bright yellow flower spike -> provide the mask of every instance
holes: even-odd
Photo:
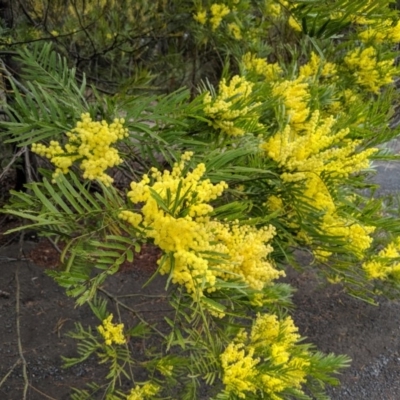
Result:
[[[234,394],[240,398],[246,398],[247,394],[267,393],[271,399],[283,399],[279,394],[289,388],[295,388],[301,391],[301,386],[305,381],[310,363],[310,354],[306,351],[297,347],[300,337],[292,319],[288,317],[282,320],[278,320],[277,316],[272,314],[258,314],[249,336],[246,331],[241,331],[232,342],[228,344],[221,356],[221,363],[223,370],[223,381],[226,392]]]
[[[283,71],[277,63],[271,64],[264,59],[256,57],[253,53],[246,53],[242,58],[242,62],[244,66],[247,70],[252,71],[259,75],[263,75],[268,81],[276,81],[279,76]]]
[[[371,259],[363,264],[362,266],[369,280],[375,279],[384,280],[391,276],[396,282],[400,282],[400,265],[399,261],[400,255],[400,238],[397,238],[383,249],[376,255],[371,257]]]
[[[218,28],[221,23],[223,18],[230,13],[230,10],[226,5],[222,4],[212,4],[210,8],[211,13],[212,17],[210,18],[211,28],[214,31]]]
[[[204,10],[200,10],[193,16],[194,20],[195,20],[200,23],[200,24],[205,25],[207,21],[207,12]]]
[[[110,176],[105,173],[106,169],[122,163],[122,159],[119,157],[118,150],[110,146],[128,135],[127,129],[123,128],[124,119],[116,119],[110,125],[104,120],[100,122],[92,120],[88,113],[81,116],[81,121],[77,123],[76,127],[66,134],[68,140],[64,150],[57,141],[51,141],[48,147],[41,144],[32,144],[32,151],[49,159],[55,165],[56,169],[53,175],[54,180],[60,174],[67,174],[75,161],[80,161],[80,168],[84,171],[83,177],[87,179],[93,180],[97,179],[102,182],[107,186],[111,184],[113,180]]]
[[[335,203],[323,179],[325,175],[335,179],[347,178],[350,174],[361,171],[369,166],[369,157],[378,150],[373,148],[362,151],[356,151],[360,141],[348,139],[350,131],[346,128],[334,133],[333,127],[335,122],[333,117],[321,118],[319,112],[315,111],[307,122],[303,123],[301,128],[292,129],[291,125],[287,125],[283,131],[279,132],[261,145],[261,147],[271,159],[275,160],[283,170],[281,177],[284,182],[298,182],[303,188],[304,200],[315,208],[325,213],[320,228],[324,234],[346,239],[350,250],[358,257],[362,257],[363,252],[370,247],[372,240],[370,234],[374,231],[373,227],[361,225],[345,219],[338,216]],[[269,199],[266,204],[270,207],[277,203],[275,199]]]
[[[286,109],[286,114],[292,128],[296,129],[297,127],[300,129],[309,116],[310,112],[309,104],[310,96],[308,83],[305,82],[304,78],[302,76],[294,80],[288,80],[275,84],[273,88],[273,94],[282,99]]]
[[[365,49],[357,48],[349,52],[344,59],[344,61],[350,70],[352,71],[357,83],[369,91],[375,93],[379,92],[380,88],[393,82],[393,78],[397,71],[393,64],[393,60],[378,61],[377,56],[377,50],[373,47],[369,47]]]
[[[107,345],[112,345],[113,343],[118,344],[125,344],[126,340],[123,334],[124,324],[112,324],[113,314],[110,314],[104,321],[103,319],[102,325],[98,326],[97,328],[99,332],[103,337]]]
[[[313,77],[318,75],[325,78],[333,76],[337,73],[337,69],[335,64],[323,60],[314,52],[312,52],[310,59],[308,63],[300,67],[299,75],[305,77]]]
[[[208,91],[204,98],[204,111],[207,117],[211,119],[210,125],[224,133],[230,136],[243,136],[246,132],[243,126],[247,125],[253,121],[252,125],[258,130],[263,127],[258,121],[261,116],[257,114],[256,109],[260,103],[254,103],[251,96],[252,94],[253,83],[248,82],[244,77],[234,76],[228,84],[224,78],[220,83],[218,96],[212,97]]]
[[[126,397],[126,400],[149,400],[153,399],[156,394],[160,391],[160,386],[157,385],[151,382],[146,382],[144,385],[140,386],[135,386]]]
[[[203,177],[205,170],[204,164],[200,164],[190,172],[184,174],[185,164],[190,158],[191,154],[187,153],[182,156],[181,162],[175,164],[172,170],[161,172],[153,168],[151,172],[152,184],[149,177],[145,175],[141,182],[133,182],[128,197],[134,204],[144,203],[139,214],[128,210],[121,211],[120,218],[129,222],[149,238],[170,257],[159,259],[161,274],[171,274],[172,282],[186,287],[187,291],[193,295],[194,299],[198,300],[204,295],[204,291],[210,292],[216,290],[217,279],[232,280],[241,280],[254,289],[260,289],[284,273],[274,268],[267,258],[272,251],[272,247],[268,245],[275,233],[273,226],[258,229],[253,226],[242,226],[237,223],[222,222],[210,219],[209,215],[213,209],[209,202],[219,197],[227,186],[224,182],[213,184]],[[155,192],[164,202],[169,201],[169,212],[159,205],[152,193]],[[210,252],[218,253],[227,258],[220,261],[216,260],[210,261],[206,255]]]

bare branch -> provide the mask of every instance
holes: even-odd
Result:
[[[0,175],[0,181],[1,181],[13,164],[17,158],[21,156],[26,150],[26,147],[22,147],[17,153],[15,153],[13,157],[7,166],[5,167]]]

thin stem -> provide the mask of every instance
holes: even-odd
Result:
[[[25,151],[26,153],[26,145],[19,150],[19,151],[14,154],[11,160],[6,167],[5,167],[0,175],[0,182],[7,173],[8,171],[11,167],[17,158],[21,156]]]
[[[120,301],[113,295],[104,289],[100,288],[97,289],[104,294],[122,307],[131,312],[143,323],[159,334],[162,338],[166,339],[166,337],[163,333],[153,326],[149,324],[146,320],[142,318],[138,312],[128,306],[124,303]]]
[[[20,357],[14,364],[11,368],[3,378],[0,382],[0,389],[1,387],[13,371],[17,365],[19,365],[21,361]]]
[[[16,326],[19,357],[22,362],[22,370],[24,381],[23,400],[26,400],[27,396],[27,393],[29,385],[29,381],[27,373],[27,363],[23,353],[21,338],[20,321],[20,294],[19,271],[19,264],[17,264],[15,275],[16,285]]]

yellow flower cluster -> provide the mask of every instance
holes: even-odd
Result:
[[[260,358],[254,358],[254,348],[246,349],[244,343],[236,343],[234,342],[229,344],[225,350],[221,355],[221,362],[224,373],[223,380],[226,391],[235,393],[240,398],[246,398],[246,392],[256,393],[257,387],[256,381],[257,375],[256,365],[260,362]]]
[[[244,77],[234,76],[228,85],[224,79],[220,82],[218,94],[214,99],[208,91],[204,97],[204,113],[212,120],[209,124],[215,128],[220,130],[230,136],[239,136],[244,135],[246,131],[243,126],[252,121],[254,122],[255,129],[259,129],[263,126],[258,122],[259,116],[254,109],[261,103],[253,103],[251,99],[253,84],[247,81]]]
[[[372,240],[369,234],[373,232],[373,227],[363,226],[339,217],[336,212],[336,207],[331,195],[325,184],[323,176],[328,176],[335,179],[344,178],[369,166],[369,157],[378,150],[373,148],[362,151],[357,151],[358,141],[348,139],[349,129],[343,129],[336,133],[332,132],[334,121],[333,117],[321,118],[319,112],[315,111],[307,122],[303,124],[300,132],[292,130],[289,124],[288,126],[260,146],[284,171],[281,176],[282,180],[288,182],[299,182],[303,187],[304,198],[309,204],[325,213],[320,228],[325,234],[333,236],[346,238],[349,247],[357,256],[361,257],[363,251],[369,247]],[[273,205],[278,203],[274,201]]]
[[[367,26],[367,28],[358,34],[359,38],[364,42],[370,42],[379,44],[382,43],[396,43],[400,42],[400,21],[394,24],[391,20],[379,20],[372,26]]]
[[[359,171],[369,166],[369,157],[376,152],[375,148],[356,152],[359,141],[348,139],[349,129],[343,129],[335,133],[331,132],[335,121],[333,117],[321,118],[317,109],[308,121],[302,124],[300,132],[294,131],[289,124],[283,131],[279,132],[267,141],[261,144],[261,148],[286,171],[282,175],[283,181],[298,181],[309,177],[309,173],[316,176],[326,172],[335,177],[347,177],[352,173]]]
[[[211,13],[212,17],[210,18],[211,28],[214,31],[218,28],[222,21],[223,17],[224,17],[230,13],[230,9],[225,5],[223,4],[212,4],[210,8]]]
[[[302,26],[300,24],[297,19],[296,19],[291,15],[290,14],[288,21],[289,26],[294,30],[298,32],[301,32],[302,30]]]
[[[219,27],[221,23],[223,18],[232,11],[224,4],[219,4],[215,3],[211,5],[210,10],[211,16],[209,20],[210,22],[212,31],[214,31]],[[207,11],[202,9],[193,16],[194,20],[198,22],[204,26],[207,22]],[[236,27],[232,29],[234,29],[236,35],[240,34],[240,29],[235,23]]]
[[[283,210],[284,206],[282,199],[278,196],[272,195],[273,196],[269,196],[266,203],[264,204],[272,211],[279,211]]]
[[[264,76],[268,81],[275,81],[283,71],[277,63],[271,64],[264,59],[256,57],[253,53],[247,52],[242,58],[242,62],[244,66],[247,70],[255,72],[256,74]]]
[[[308,105],[310,98],[309,87],[308,83],[305,82],[304,77],[299,77],[294,80],[287,80],[277,83],[273,87],[273,94],[279,98],[283,99],[283,102],[286,109],[286,113],[289,120],[289,124],[295,129],[302,126],[302,125],[307,119],[310,113],[309,105]]]
[[[162,257],[159,261],[161,274],[171,273],[172,282],[185,286],[188,292],[197,300],[204,295],[204,290],[211,291],[215,290],[217,278],[228,280],[241,280],[254,289],[260,289],[283,274],[275,269],[266,259],[273,248],[265,243],[271,240],[275,233],[273,226],[258,229],[252,226],[241,226],[237,223],[224,223],[210,219],[209,215],[213,208],[208,203],[220,196],[227,185],[223,182],[214,185],[207,179],[203,179],[205,168],[204,164],[200,164],[191,172],[184,174],[185,162],[191,157],[191,153],[185,153],[181,162],[174,165],[172,171],[161,172],[154,168],[151,173],[152,185],[148,176],[144,176],[141,182],[133,182],[127,196],[134,204],[144,203],[140,214],[125,210],[120,213],[120,217],[139,229],[166,253],[167,257]],[[224,260],[210,259],[207,255],[211,252],[221,254]],[[160,199],[164,204],[160,206]]]
[[[321,59],[315,52],[312,52],[310,59],[308,63],[300,67],[299,76],[306,77],[304,78],[319,76],[325,78],[334,76],[337,72],[337,68],[335,64]]]
[[[160,391],[160,387],[157,385],[151,382],[147,382],[140,386],[135,386],[128,395],[127,394],[126,400],[140,400],[153,399],[156,394]]]
[[[113,314],[110,314],[106,319],[102,321],[102,325],[98,326],[97,328],[99,332],[104,338],[107,345],[112,345],[113,343],[118,344],[125,344],[126,340],[123,334],[124,324],[112,324]]]
[[[206,228],[213,233],[210,238],[211,242],[219,242],[215,247],[219,252],[229,255],[230,264],[225,266],[220,264],[216,269],[222,270],[214,273],[223,279],[228,280],[235,276],[239,277],[253,289],[260,290],[268,283],[279,277],[284,275],[284,272],[276,270],[266,258],[273,250],[272,246],[265,244],[271,241],[275,233],[275,228],[271,226],[257,229],[252,226],[240,226],[237,222],[230,225],[211,220]]]
[[[165,358],[163,359],[161,359],[159,363],[157,365],[157,370],[163,375],[167,377],[171,377],[173,373],[174,368],[173,364],[172,366]]]
[[[119,218],[126,221],[131,225],[135,227],[138,227],[140,223],[141,223],[143,219],[141,215],[130,211],[128,210],[121,210],[119,214]]]
[[[373,240],[370,235],[375,231],[375,227],[372,226],[362,225],[353,221],[340,217],[334,212],[328,213],[324,215],[321,227],[322,232],[327,235],[345,239],[346,241],[346,246],[356,257],[360,259],[364,256],[364,252],[371,246]],[[316,254],[317,258],[325,259],[330,256],[330,252],[322,252],[317,249]]]
[[[200,24],[205,25],[207,21],[207,11],[203,10],[199,10],[193,17],[195,21],[199,22]]]
[[[375,18],[373,14],[371,15],[372,10],[379,15],[379,13],[382,11],[377,8],[380,7],[379,2],[375,2],[374,0],[364,0],[364,4],[360,6],[357,13],[352,13],[347,17],[352,23],[360,25],[367,25],[375,23]],[[366,17],[367,13],[370,13],[369,18]],[[347,3],[352,3],[352,1],[348,0]],[[342,5],[346,6],[349,4],[344,4]]]
[[[281,16],[282,14],[282,8],[288,6],[288,2],[285,0],[280,1],[274,0],[266,0],[264,3],[265,11],[265,15],[273,18],[277,18]]]
[[[290,11],[297,7],[298,3],[294,2],[290,2],[286,0],[265,0],[264,3],[265,15],[272,19],[279,19],[282,17],[284,17],[289,26],[294,30],[298,32],[302,32],[302,26]]]
[[[110,185],[114,180],[104,172],[108,168],[119,164],[123,161],[119,156],[117,149],[110,146],[128,135],[127,129],[123,128],[124,119],[116,119],[110,125],[104,120],[100,122],[93,121],[88,113],[81,115],[81,120],[71,132],[65,134],[69,138],[64,150],[57,141],[51,141],[48,147],[42,144],[32,144],[32,151],[49,159],[57,167],[53,176],[55,178],[60,174],[67,174],[75,161],[80,161],[80,167],[84,172],[82,177],[92,180],[97,179],[106,185]]]
[[[349,52],[344,59],[344,61],[348,68],[352,71],[357,83],[362,86],[367,90],[374,93],[379,93],[380,88],[393,82],[393,76],[397,73],[396,69],[393,65],[393,60],[378,61],[377,56],[377,50],[373,47],[369,47],[362,50],[361,48],[357,48]]]
[[[242,35],[240,27],[234,22],[233,23],[229,23],[227,27],[228,28],[228,32],[234,37],[234,39],[238,40],[242,39]]]
[[[301,390],[301,386],[304,382],[310,365],[310,354],[306,351],[297,347],[300,336],[290,316],[280,321],[274,314],[259,314],[251,330],[250,335],[243,331],[238,334],[234,341],[229,344],[221,355],[221,363],[223,370],[223,382],[228,393],[234,394],[240,398],[246,398],[247,392],[263,394],[267,394],[273,399],[281,399],[279,394],[288,388]]]
[[[363,263],[362,266],[369,280],[376,279],[384,280],[390,276],[396,281],[400,281],[400,238],[397,238],[386,247],[379,252],[378,255],[372,257],[372,259],[367,262]]]

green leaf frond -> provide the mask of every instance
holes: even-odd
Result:
[[[114,274],[125,261],[133,261],[133,254],[140,249],[135,233],[131,228],[118,219],[118,212],[125,203],[116,190],[104,188],[103,196],[93,193],[71,173],[70,178],[74,185],[63,175],[58,177],[54,186],[45,177],[42,182],[28,185],[29,193],[14,192],[10,205],[3,209],[3,213],[17,216],[25,219],[31,223],[11,230],[9,232],[25,229],[29,227],[34,228],[44,235],[50,235],[61,241],[64,247],[60,257],[64,271],[49,271],[50,275],[55,278],[61,286],[65,287],[71,296],[78,297],[79,305],[90,299],[96,294],[96,289],[110,274]],[[97,271],[97,275],[91,276],[93,270]]]
[[[10,78],[14,99],[13,103],[8,105],[5,110],[9,117],[9,121],[1,121],[2,132],[0,132],[0,137],[11,143],[16,143],[20,146],[29,145],[38,141],[56,137],[71,129],[82,113],[92,110],[86,98],[87,92],[86,82],[84,76],[80,84],[77,81],[75,69],[69,67],[66,59],[56,53],[51,44],[36,44],[32,49],[25,48],[18,50],[18,61],[21,65],[21,78],[24,83],[22,84],[14,78]]]

